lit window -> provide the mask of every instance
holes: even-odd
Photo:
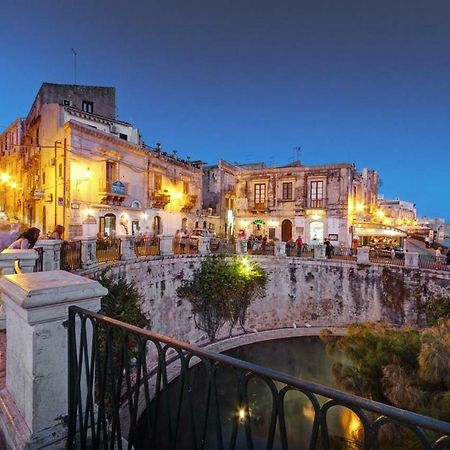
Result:
[[[265,205],[266,201],[266,184],[255,184],[254,187],[254,200],[255,206],[261,205]]]
[[[315,208],[321,208],[324,206],[323,197],[323,181],[311,181],[310,184],[310,207]]]
[[[162,175],[160,174],[155,174],[155,181],[154,185],[155,191],[161,191],[162,189]]]
[[[187,195],[188,193],[189,195],[189,183],[184,181],[183,184],[183,193]]]

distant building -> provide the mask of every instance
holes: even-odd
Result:
[[[379,198],[379,205],[381,216],[383,223],[407,230],[413,229],[417,226],[416,219],[416,206],[414,203],[398,199],[384,199],[381,195]]]
[[[203,196],[203,205],[212,208],[220,216],[221,230],[229,232],[231,223],[235,236],[241,229],[248,235],[266,235],[270,239],[278,239],[286,242],[301,235],[306,243],[320,243],[327,237],[336,244],[350,245],[353,234],[353,226],[360,222],[369,222],[377,211],[378,177],[377,173],[368,169],[358,172],[353,164],[348,163],[313,166],[304,166],[299,161],[283,166],[267,166],[263,163],[239,165],[220,161],[217,166],[204,167]]]
[[[45,234],[57,224],[65,225],[67,231],[66,237],[84,236],[102,234],[114,235],[144,233],[152,234],[175,233],[176,229],[194,227],[201,210],[201,193],[202,171],[197,165],[163,152],[161,148],[149,148],[144,145],[137,129],[129,123],[116,119],[115,88],[51,84],[43,83],[27,117],[23,122],[22,135],[15,147],[13,158],[20,170],[5,164],[3,158],[0,162],[0,172],[15,182],[19,189],[15,212],[8,206],[7,215],[16,217],[30,226],[38,226]]]
[[[445,219],[441,218],[437,218],[427,217],[426,216],[417,218],[418,226],[423,230],[429,230],[429,233],[432,238],[438,241],[444,240],[446,236],[446,228]]]

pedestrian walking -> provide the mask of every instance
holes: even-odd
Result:
[[[299,235],[297,238],[296,242],[297,250],[297,257],[301,257],[302,248],[303,240],[302,242],[302,237]]]

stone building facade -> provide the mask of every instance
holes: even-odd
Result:
[[[94,235],[99,232],[114,235],[145,233],[149,234],[174,234],[176,229],[193,227],[201,211],[201,193],[202,171],[195,164],[165,153],[160,147],[150,148],[144,145],[138,130],[129,123],[115,119],[115,88],[48,84],[44,83],[39,92],[24,123],[24,133],[14,158],[20,171],[10,167],[0,168],[21,187],[16,206],[16,217],[29,226],[37,226],[45,234],[57,224],[64,225],[67,230],[66,237]]]
[[[204,169],[203,197],[206,204],[215,207],[224,224],[228,216],[232,216],[236,235],[241,229],[248,235],[266,235],[270,239],[288,241],[301,235],[305,243],[322,243],[325,238],[332,240],[335,244],[350,245],[353,233],[353,225],[358,222],[368,222],[374,216],[377,208],[378,174],[374,171],[366,169],[358,172],[353,164],[346,163],[314,166],[306,166],[297,161],[285,166],[267,166],[263,163],[241,165],[225,163],[221,161],[218,166]],[[228,196],[230,201],[224,204]]]

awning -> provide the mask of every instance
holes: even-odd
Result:
[[[361,236],[372,236],[395,237],[400,237],[404,238],[407,237],[407,233],[397,228],[383,225],[379,224],[363,223],[353,225],[353,231],[354,235]]]

